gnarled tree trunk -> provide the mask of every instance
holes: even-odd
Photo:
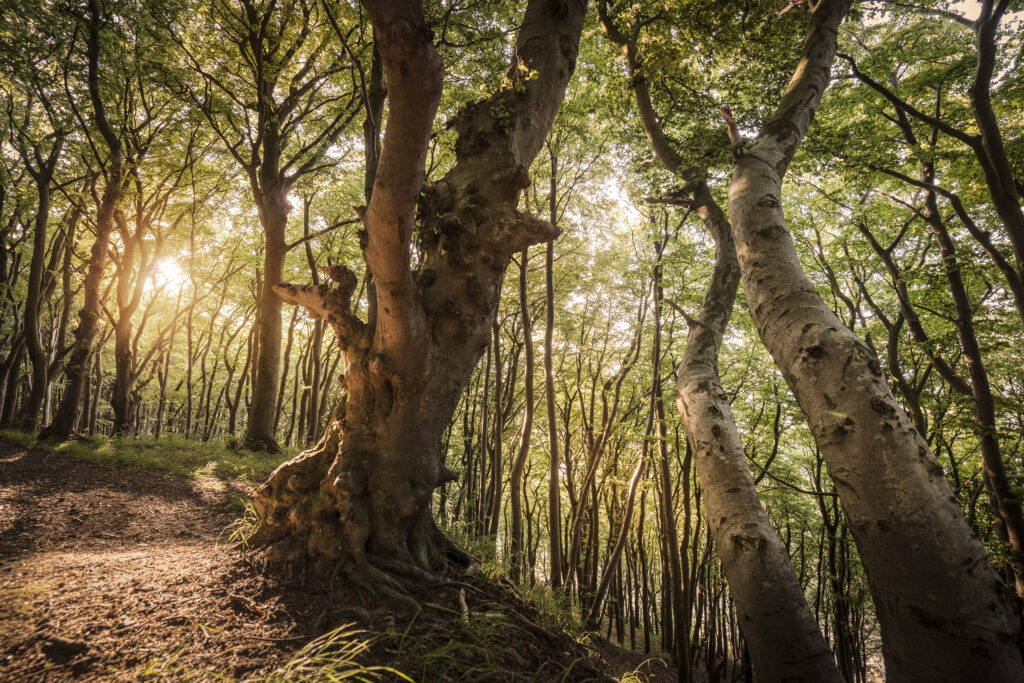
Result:
[[[558,5],[538,0],[529,3],[506,80],[512,83],[487,99],[467,105],[453,123],[458,136],[455,165],[440,183],[423,191],[426,151],[442,86],[443,67],[424,22],[420,0],[364,0],[377,36],[390,98],[389,114],[370,203],[361,213],[365,226],[363,257],[375,283],[376,314],[371,326],[352,313],[351,297],[356,288],[356,275],[343,265],[323,269],[334,285],[277,285],[274,289],[284,300],[304,306],[333,326],[345,356],[345,403],[332,414],[323,439],[312,449],[280,467],[255,494],[263,520],[254,540],[273,544],[268,556],[278,559],[318,556],[336,560],[362,576],[378,576],[379,568],[423,579],[422,571],[439,567],[443,550],[455,550],[435,528],[429,506],[434,488],[456,476],[442,462],[441,438],[475,365],[487,345],[505,271],[514,253],[556,234],[552,225],[516,210],[520,191],[529,183],[528,168],[539,151],[573,71],[586,3],[576,0]],[[413,235],[421,258],[415,270],[409,265]]]

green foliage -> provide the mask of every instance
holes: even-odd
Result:
[[[262,520],[258,511],[250,499],[243,499],[242,504],[243,510],[241,516],[232,521],[220,536],[228,544],[244,549],[249,548],[249,540],[259,527]]]
[[[225,533],[227,542],[243,544],[259,519],[240,495],[292,454],[266,456],[241,450],[236,435],[244,417],[254,298],[261,283],[264,241],[250,179],[239,169],[261,115],[288,129],[281,153],[297,167],[311,160],[325,165],[295,181],[287,239],[312,236],[286,258],[287,279],[308,282],[316,266],[339,261],[363,273],[359,231],[350,207],[363,203],[364,159],[359,96],[372,55],[372,30],[357,3],[252,2],[265,16],[278,49],[262,77],[276,100],[269,106],[248,72],[253,57],[234,39],[252,28],[230,2],[116,0],[103,4],[100,91],[118,125],[141,116],[142,93],[156,106],[154,137],[137,161],[138,184],[127,188],[123,210],[128,221],[146,213],[138,205],[168,177],[179,184],[142,242],[163,242],[133,319],[139,364],[135,399],[147,412],[141,430],[149,431],[159,401],[166,429],[197,438],[82,439],[51,445],[15,431],[0,436],[97,464],[161,470],[225,490],[243,514]],[[557,434],[548,434],[540,352],[546,306],[542,245],[529,253],[527,296],[534,328],[536,406],[523,490],[530,527],[531,578],[522,594],[544,625],[583,639],[576,603],[544,586],[548,574],[546,509],[549,444],[557,437],[563,460],[561,503],[565,518],[598,435],[611,384],[637,342],[636,364],[622,383],[620,411],[596,474],[599,502],[583,529],[603,540],[617,533],[623,491],[641,452],[661,443],[644,429],[648,399],[661,386],[678,526],[694,535],[689,551],[707,561],[705,583],[726,593],[699,503],[696,476],[682,467],[687,447],[672,404],[673,369],[681,357],[689,327],[679,310],[663,305],[661,377],[653,376],[652,281],[656,242],[671,234],[660,260],[665,296],[688,314],[698,310],[711,270],[715,248],[700,221],[682,208],[648,203],[680,185],[653,160],[622,58],[589,14],[575,74],[519,208],[557,223],[563,233],[554,246],[553,351]],[[853,76],[851,64],[840,59],[809,136],[792,164],[785,192],[787,223],[811,282],[843,322],[871,343],[905,408],[917,402],[929,440],[958,499],[996,564],[1008,558],[983,492],[972,397],[956,394],[930,366],[925,350],[965,372],[941,256],[920,215],[920,190],[885,171],[920,179],[923,164],[934,164],[938,184],[956,194],[1004,258],[1014,256],[974,153],[959,141],[913,119],[909,141],[891,102]],[[772,0],[705,2],[694,0],[614,0],[607,6],[618,27],[636,34],[639,63],[634,79],[646,80],[659,121],[685,161],[707,171],[712,194],[726,208],[731,155],[719,107],[728,104],[747,138],[768,118],[786,87],[809,16],[804,5]],[[0,24],[5,60],[0,69],[0,159],[2,263],[0,340],[11,348],[18,337],[36,196],[15,143],[50,144],[58,128],[68,133],[49,225],[51,244],[75,206],[86,216],[74,238],[68,302],[55,293],[45,304],[43,338],[56,337],[60,315],[77,313],[80,272],[91,246],[95,188],[87,180],[102,172],[92,103],[85,91],[84,17],[72,6],[33,0],[14,8],[20,21]],[[721,353],[720,371],[765,507],[793,557],[794,565],[821,614],[838,601],[852,605],[866,634],[873,628],[870,599],[852,540],[837,539],[847,582],[836,591],[818,551],[828,535],[848,533],[809,427],[758,337],[741,292]],[[473,376],[447,439],[447,464],[461,476],[434,497],[441,527],[479,560],[483,577],[504,584],[509,574],[507,518],[499,517],[496,536],[482,531],[479,517],[487,492],[479,470],[501,442],[505,459],[522,437],[525,338],[516,289],[509,281],[499,296],[497,323],[502,355]],[[925,0],[915,3],[860,3],[840,32],[840,48],[867,74],[908,102],[972,136],[978,132],[969,97],[977,51],[971,29],[942,15],[966,4]],[[427,179],[437,181],[454,163],[452,120],[462,106],[503,88],[512,96],[537,74],[510,65],[509,36],[521,20],[523,2],[427,2],[425,9],[447,72],[427,165]],[[1024,490],[1020,435],[1024,432],[1023,327],[998,269],[942,197],[937,204],[951,231],[996,401],[997,429],[1014,490]],[[439,671],[458,677],[514,675],[488,658],[509,620],[474,614],[450,643],[443,629],[400,639],[414,675]],[[1018,11],[1000,29],[993,103],[1016,178],[1024,176],[1024,64]],[[279,432],[301,447],[306,437],[290,430],[308,392],[314,322],[296,310],[282,331],[292,341]],[[663,594],[657,488],[649,474],[639,486],[647,511],[634,519],[629,539],[649,552],[652,603]],[[308,672],[338,654],[363,654],[369,634],[342,630],[307,650],[292,672]],[[109,428],[110,320],[104,319],[96,356],[101,369],[97,429]],[[322,340],[325,404],[338,400],[344,365],[329,329]],[[288,117],[273,108],[301,84],[305,63],[323,85]],[[929,341],[909,337],[896,284],[904,286]],[[352,110],[353,119],[328,146],[316,142],[336,115]],[[890,249],[900,274],[889,273],[860,227]],[[168,654],[152,675],[192,676]],[[227,425],[225,399],[236,400],[237,424]],[[115,235],[113,253],[121,265],[127,242]],[[365,286],[355,296],[356,311],[367,311]],[[509,124],[511,110],[496,104],[495,118]],[[496,369],[505,380],[501,397],[493,393]],[[346,46],[323,12],[332,8]],[[484,409],[493,420],[482,435]],[[196,161],[179,178],[184,158]],[[504,420],[492,424],[499,402]]]
[[[245,677],[240,679],[207,667],[197,668],[181,661],[185,652],[185,646],[160,654],[149,662],[143,674],[144,679],[169,679],[188,681],[225,681],[233,683],[320,683],[352,680],[361,683],[370,683],[384,679],[410,681],[409,677],[393,667],[363,664],[360,660],[366,659],[375,643],[387,637],[356,628],[351,622],[331,630],[310,641],[298,651],[283,665],[268,672]]]
[[[517,651],[516,646],[531,642],[536,635],[524,630],[521,624],[500,610],[482,613],[470,612],[468,623],[454,613],[451,622],[431,624],[426,630],[417,630],[415,621],[400,635],[396,636],[394,657],[403,663],[403,668],[416,680],[440,680],[466,682],[485,680],[531,680],[562,681],[570,677],[579,660],[569,659],[567,664],[560,659],[547,659],[534,670],[528,662],[548,654],[542,647],[528,647],[530,657],[524,657],[524,653]]]

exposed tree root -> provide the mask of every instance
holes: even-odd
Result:
[[[393,576],[368,564],[360,570],[350,568],[346,573],[353,583],[365,589],[389,605],[395,613],[409,619],[421,610],[421,603],[410,594],[409,585],[397,579]]]
[[[473,576],[480,567],[480,561],[459,545],[435,526],[434,529],[434,540],[451,562],[463,566],[462,575],[467,576]]]
[[[434,589],[442,589],[446,588],[467,590],[475,592],[481,592],[476,587],[464,582],[450,580],[414,565],[397,560],[374,555],[368,555],[369,561],[378,568],[395,575],[418,582],[419,587]]]

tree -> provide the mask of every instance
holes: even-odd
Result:
[[[434,488],[457,477],[441,461],[440,441],[474,367],[487,344],[503,277],[513,254],[553,236],[553,225],[517,211],[518,196],[529,181],[529,168],[544,141],[574,67],[585,7],[581,1],[557,6],[536,0],[529,2],[515,44],[515,56],[497,93],[464,107],[452,122],[457,136],[455,163],[439,183],[424,189],[424,164],[442,84],[442,65],[416,0],[382,4],[371,0],[364,4],[375,29],[389,95],[389,113],[370,203],[362,214],[366,233],[363,257],[375,283],[376,316],[371,325],[355,316],[350,307],[357,277],[344,265],[327,268],[334,286],[277,285],[276,291],[287,300],[306,307],[332,324],[346,357],[346,399],[317,447],[278,469],[255,495],[263,520],[256,539],[273,543],[269,556],[280,560],[308,554],[342,561],[358,574],[376,576],[381,569],[416,577],[436,566],[446,549],[465,559],[436,529],[428,507]],[[410,263],[414,235],[417,239],[418,263]]]
[[[64,367],[65,383],[64,392],[53,420],[40,434],[44,438],[65,439],[74,431],[94,340],[99,327],[101,311],[101,287],[117,210],[130,178],[131,164],[140,160],[147,153],[144,146],[131,146],[151,139],[145,134],[153,132],[154,122],[150,112],[132,111],[141,115],[137,118],[127,116],[121,121],[108,117],[108,108],[120,113],[122,103],[127,107],[137,83],[128,79],[123,90],[114,90],[116,101],[113,107],[104,99],[108,92],[101,84],[113,69],[103,64],[101,56],[111,56],[105,43],[112,25],[128,33],[127,40],[137,38],[138,25],[129,21],[121,22],[102,12],[98,0],[90,0],[81,21],[85,24],[87,90],[95,133],[76,106],[76,116],[84,133],[88,136],[90,148],[103,179],[103,188],[100,196],[96,196],[95,239],[91,249],[88,270],[84,280],[84,298],[69,355]],[[143,108],[149,99],[141,98]]]
[[[622,30],[611,16],[606,1],[598,9],[603,31],[624,56],[643,129],[659,161],[688,187],[682,192],[676,191],[671,200],[698,214],[717,246],[715,263],[701,309],[694,319],[685,315],[689,328],[685,350],[678,371],[676,402],[693,454],[709,519],[709,529],[715,538],[725,575],[741,615],[744,637],[752,656],[755,672],[765,680],[841,680],[831,655],[808,606],[788,554],[759,501],[728,398],[723,389],[718,370],[718,354],[730,319],[740,278],[730,222],[712,194],[706,178],[709,172],[693,168],[669,140],[655,111],[638,52],[639,31]],[[726,108],[723,113],[732,135],[736,125]],[[659,250],[670,235],[664,234]]]
[[[32,383],[30,399],[22,405],[21,426],[28,431],[37,432],[44,399],[48,388],[49,359],[40,339],[40,316],[43,294],[43,276],[46,263],[47,231],[49,221],[54,177],[67,135],[43,87],[38,84],[34,84],[41,108],[48,120],[49,133],[43,136],[43,141],[35,140],[31,130],[33,115],[36,103],[30,95],[22,118],[10,112],[12,128],[17,131],[16,144],[25,168],[36,184],[37,204],[33,235],[33,244],[24,317],[24,339],[32,369]]]
[[[343,50],[330,50],[333,35],[326,5],[314,0],[243,0],[238,7],[228,0],[218,0],[196,14],[204,19],[197,26],[193,16],[182,15],[172,34],[200,81],[196,85],[185,79],[183,86],[188,96],[246,175],[264,234],[263,285],[259,293],[257,347],[252,399],[244,440],[247,448],[279,452],[275,430],[281,359],[282,301],[273,288],[283,280],[285,256],[292,247],[285,238],[291,206],[288,195],[299,180],[330,165],[323,157],[358,114],[358,91],[337,81],[352,67],[342,59]]]
[[[773,117],[763,126],[755,140],[736,160],[730,191],[729,208],[748,305],[759,334],[789,383],[812,429],[843,504],[868,574],[882,632],[887,673],[895,681],[958,680],[980,676],[988,680],[1020,680],[1024,669],[1017,643],[1021,624],[998,579],[951,496],[940,466],[886,384],[879,362],[869,347],[838,320],[809,282],[798,259],[782,210],[782,178],[809,126],[828,82],[836,48],[836,32],[851,3],[827,0],[816,7],[798,68]]]

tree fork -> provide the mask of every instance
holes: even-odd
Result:
[[[434,489],[458,475],[443,465],[442,437],[477,362],[485,349],[505,272],[515,252],[558,235],[554,225],[515,210],[521,190],[529,184],[528,168],[541,147],[572,73],[586,5],[578,0],[556,6],[540,0],[529,2],[508,76],[518,87],[501,89],[490,98],[467,106],[455,123],[458,136],[456,164],[438,184],[423,189],[426,155],[444,72],[417,0],[364,1],[376,34],[389,92],[389,114],[370,201],[359,213],[364,223],[363,258],[375,285],[371,293],[377,315],[365,323],[351,310],[356,274],[342,265],[325,270],[332,284],[308,285],[279,284],[273,289],[283,300],[303,306],[335,328],[347,365],[342,380],[346,400],[331,415],[325,434],[315,447],[277,469],[255,495],[262,522],[252,540],[269,545],[268,558],[289,561],[309,556],[330,559],[390,597],[411,592],[407,582],[442,574],[449,566],[472,567],[472,559],[435,527],[429,507]],[[410,264],[413,237],[421,257],[415,271]]]

